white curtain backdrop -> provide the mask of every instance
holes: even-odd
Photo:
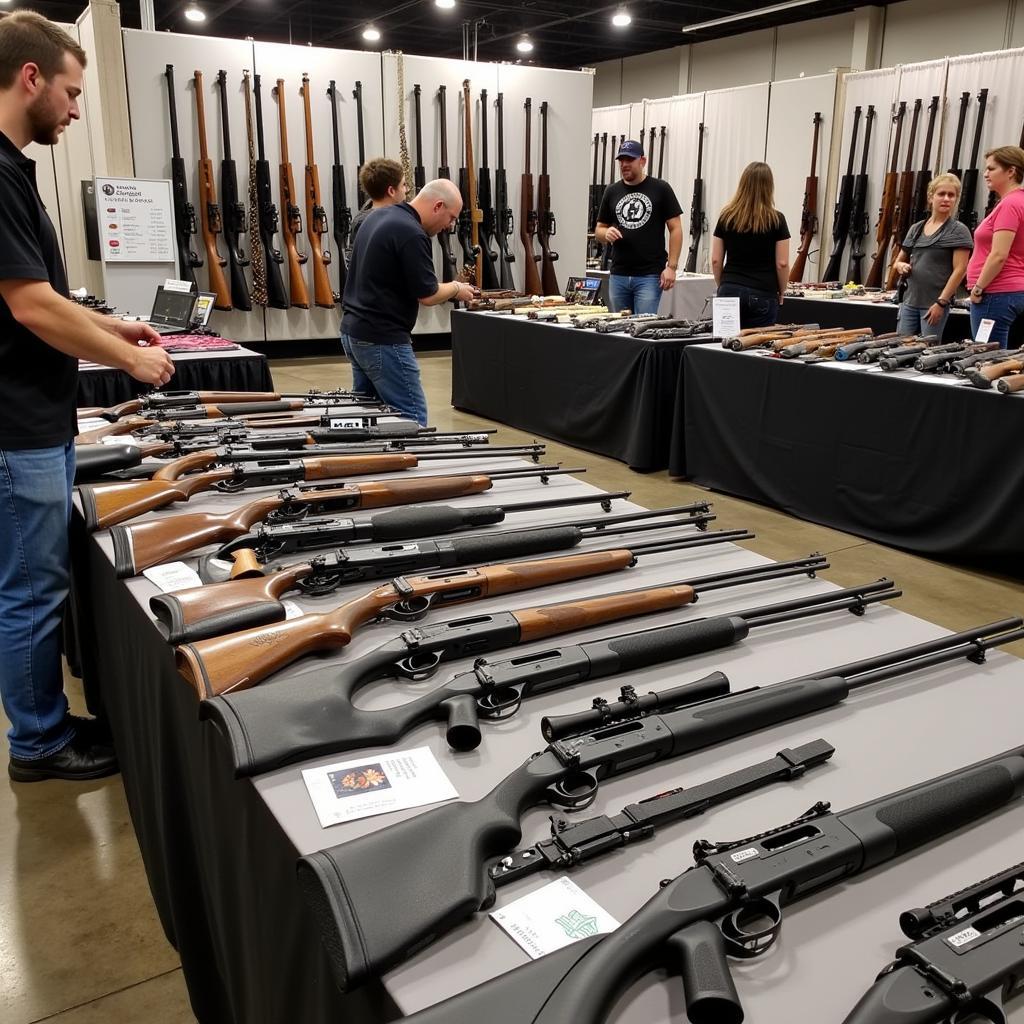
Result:
[[[671,185],[684,211],[683,215],[684,237],[684,253],[689,243],[689,207],[692,196],[694,179],[696,175],[698,130],[704,114],[704,93],[695,93],[686,95],[647,101],[646,121],[650,125],[666,127],[665,157],[662,177]],[[658,172],[655,165],[653,173]]]
[[[943,59],[916,64],[900,66],[896,95],[896,102],[907,101],[907,111],[899,165],[900,171],[904,169],[914,106],[917,100],[922,100],[918,131],[911,163],[915,171],[921,168],[925,156],[924,152],[929,116],[929,108],[934,97],[939,97],[939,111],[941,111],[946,90],[948,59]],[[941,119],[937,114],[936,123],[928,165],[934,170],[938,165]]]

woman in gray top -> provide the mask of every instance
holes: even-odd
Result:
[[[902,277],[901,288],[906,288],[899,309],[897,330],[900,335],[941,338],[949,313],[950,303],[965,275],[973,243],[970,230],[955,217],[961,193],[961,182],[954,174],[937,175],[929,184],[927,193],[930,209],[929,219],[911,225],[893,266]]]

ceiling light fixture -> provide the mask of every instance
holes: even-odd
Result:
[[[362,32],[362,38],[367,41],[374,42],[381,40],[381,33],[377,28],[372,25],[368,25]]]
[[[445,9],[453,9],[456,5],[456,0],[435,0],[435,4],[438,8]]]
[[[769,6],[688,25],[682,27],[681,32],[692,32],[772,14],[813,3],[819,2],[819,0],[787,0],[787,2],[775,4]]]
[[[632,19],[630,14],[625,9],[621,9],[612,16],[612,24],[617,27],[625,27],[631,24]]]
[[[184,15],[187,20],[197,23],[203,22],[206,20],[206,16],[205,12],[195,5],[191,5],[184,10]]]
[[[517,51],[521,53],[529,53],[533,51],[534,45],[528,36],[524,35],[517,41],[516,46]]]

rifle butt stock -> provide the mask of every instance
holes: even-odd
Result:
[[[199,474],[183,480],[149,480],[81,486],[79,490],[86,527],[90,530],[106,529],[178,501],[187,501],[190,496],[231,475],[231,470],[217,470]]]

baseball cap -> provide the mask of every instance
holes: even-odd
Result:
[[[639,158],[644,156],[644,149],[640,142],[633,140],[626,140],[622,142],[616,155],[616,159],[624,158],[634,159]]]

